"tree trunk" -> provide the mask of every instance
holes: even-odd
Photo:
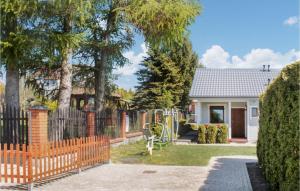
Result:
[[[10,65],[7,66],[6,74],[6,78],[5,95],[5,104],[8,106],[19,107],[19,70],[14,67]]]
[[[18,59],[13,56],[15,58],[11,59],[8,59],[6,65],[6,75],[5,96],[5,105],[15,107],[19,108],[18,107],[20,106],[19,97],[19,70],[17,64]],[[17,25],[18,25],[16,16],[13,12],[9,12],[11,13],[8,13],[7,17],[5,25],[3,39],[5,39],[9,38],[11,32],[12,33],[16,33],[17,31]]]
[[[69,44],[66,44],[61,53],[62,55],[61,69],[60,84],[59,90],[58,107],[60,109],[65,109],[69,107],[70,105],[72,89],[72,67],[71,63],[68,62],[71,58],[72,53],[72,49]],[[65,34],[71,32],[71,20],[70,16],[66,16],[64,19],[64,30],[63,30]]]
[[[101,59],[97,58],[95,58],[95,67],[96,65],[95,74],[95,108],[97,112],[99,112],[103,110],[105,102],[104,98],[105,92],[105,70],[106,56],[104,52],[102,52],[101,57]]]
[[[104,43],[104,47],[102,47],[101,51],[97,52],[94,56],[95,66],[95,110],[98,112],[103,110],[105,103],[105,93],[106,73],[106,68],[109,61],[108,58],[109,51],[108,53],[107,49],[109,45],[110,37],[110,30],[113,24],[113,20],[115,19],[115,16],[113,12],[113,7],[111,11],[111,12],[108,16],[106,26],[106,30],[103,35],[102,40]],[[98,41],[97,40],[96,35],[94,35],[94,40]],[[98,54],[98,52],[100,55],[100,60]]]

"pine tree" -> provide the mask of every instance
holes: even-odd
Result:
[[[145,109],[164,108],[177,107],[184,110],[189,103],[189,92],[195,71],[198,64],[198,58],[197,54],[193,52],[191,44],[187,38],[185,38],[183,44],[178,44],[169,50],[167,47],[154,51],[150,51],[150,56],[144,60],[142,64],[143,68],[137,72],[138,78],[140,84],[137,88],[137,92],[134,99],[134,102],[137,107]]]
[[[151,50],[148,57],[141,64],[143,68],[137,72],[139,83],[134,99],[134,103],[138,108],[143,109],[166,108],[171,108],[178,104],[180,100],[180,96],[183,92],[183,90],[177,87],[182,87],[182,83],[180,80],[180,71],[175,62],[170,59],[169,56],[156,50]]]
[[[63,109],[69,107],[72,89],[73,67],[74,61],[73,53],[76,52],[81,42],[85,40],[84,34],[82,31],[85,21],[90,16],[91,2],[84,0],[50,0],[48,1],[38,1],[38,8],[35,17],[31,18],[30,23],[32,35],[36,37],[35,48],[33,52],[29,55],[33,58],[31,65],[27,65],[27,69],[33,78],[29,78],[27,82],[31,84],[34,89],[39,93],[43,93],[43,86],[41,84],[43,79],[51,77],[59,78],[58,99],[58,105],[59,109]]]
[[[1,22],[1,36],[0,40],[1,50],[0,49],[1,59],[0,64],[5,66],[6,72],[5,102],[9,106],[19,107],[19,82],[21,70],[22,66],[26,63],[28,50],[32,50],[32,39],[28,31],[28,27],[26,24],[27,21],[36,10],[36,1],[32,0],[13,0],[15,1],[7,0],[0,0]]]
[[[132,46],[133,38],[133,29],[145,36],[146,42],[155,47],[158,47],[176,42],[180,43],[186,31],[187,26],[193,22],[195,17],[199,14],[201,6],[195,1],[191,0],[187,1],[183,0],[169,0],[159,1],[155,0],[145,1],[138,0],[124,1],[109,0],[105,1],[99,0],[93,0],[93,6],[92,17],[89,22],[87,31],[90,36],[87,41],[87,46],[83,48],[81,53],[85,58],[90,57],[93,61],[92,71],[94,72],[95,102],[97,111],[101,111],[103,107],[105,92],[105,85],[111,76],[112,68],[126,64],[127,60],[123,57],[122,52]]]
[[[192,46],[190,42],[186,37],[182,45],[178,45],[171,49],[172,50],[168,53],[170,57],[176,64],[179,68],[180,72],[180,75],[178,75],[182,83],[182,86],[177,88],[182,88],[183,92],[180,96],[180,101],[178,105],[177,105],[180,109],[185,110],[187,105],[189,105],[190,101],[189,97],[189,93],[192,83],[195,71],[197,67],[201,67],[198,62],[198,57],[196,53],[192,51]]]

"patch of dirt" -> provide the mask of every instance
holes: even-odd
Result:
[[[253,191],[268,191],[269,189],[269,185],[265,179],[265,178],[262,173],[262,169],[259,167],[258,163],[246,163],[248,173],[252,187]]]

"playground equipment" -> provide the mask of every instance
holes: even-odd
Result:
[[[147,112],[147,116],[148,122],[144,124],[144,136],[147,142],[147,143],[146,147],[151,156],[152,154],[152,150],[155,144],[159,145],[160,150],[162,146],[162,145],[166,145],[168,142],[172,142],[177,139],[178,132],[179,126],[179,111],[176,109],[154,109],[156,110],[151,110]],[[159,137],[155,136],[153,132],[151,130],[152,126],[156,124],[162,126],[162,129]]]

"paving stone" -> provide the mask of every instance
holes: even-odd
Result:
[[[240,156],[232,156],[228,157],[214,157],[210,160],[209,165],[204,167],[198,166],[172,166],[125,164],[109,164],[100,166],[83,171],[79,174],[71,175],[54,181],[50,181],[37,187],[35,185],[34,190],[41,191],[125,191],[168,191],[187,191],[192,190],[199,191],[250,191],[252,190],[245,163],[248,162],[255,162],[257,161],[256,157]]]

